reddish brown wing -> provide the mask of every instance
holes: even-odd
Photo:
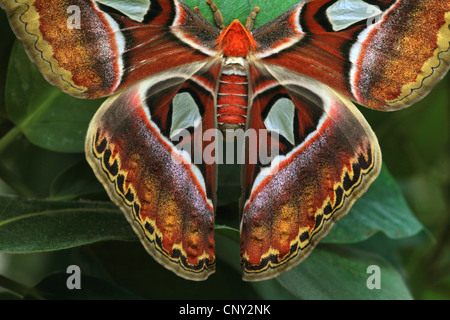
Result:
[[[86,142],[86,156],[96,175],[106,189],[110,197],[122,210],[148,252],[160,263],[184,278],[195,280],[203,280],[215,270],[214,217],[215,169],[214,164],[205,163],[201,157],[196,157],[195,152],[202,152],[211,142],[201,140],[202,132],[215,127],[215,111],[210,107],[214,102],[214,84],[208,85],[207,79],[220,69],[213,66],[206,74],[192,66],[190,68],[162,74],[144,81],[117,96],[109,98],[101,107],[94,117],[90,125]],[[197,115],[187,122],[181,118],[184,113],[183,109],[187,100],[190,101],[191,114]]]
[[[251,123],[250,130],[268,130],[268,136],[258,134],[258,141],[249,142],[243,198],[243,214],[241,222],[241,261],[245,280],[256,281],[274,277],[300,263],[329,231],[335,222],[344,216],[357,198],[364,193],[378,174],[381,167],[381,155],[376,137],[367,123],[354,105],[346,98],[337,94],[326,86],[310,78],[299,76],[279,67],[254,64],[250,67],[253,89]],[[258,145],[257,154],[271,154],[271,161],[264,164],[261,158],[254,159],[251,145]]]
[[[361,0],[345,1],[315,0],[301,2],[279,17],[254,31],[253,35],[258,44],[256,56],[266,63],[281,66],[293,71],[313,78],[324,83],[355,101],[371,108],[383,110],[394,110],[406,107],[423,97],[446,73],[450,66],[450,0],[401,0],[365,1]]]
[[[184,4],[176,0],[152,0],[139,21],[131,19],[126,13],[92,0],[29,0],[23,1],[1,0],[0,5],[6,12],[13,30],[24,45],[29,56],[49,82],[72,95],[85,98],[93,98],[110,95],[154,74],[191,63],[205,60],[215,53],[215,43],[220,31]],[[78,19],[79,25],[71,25],[72,19]]]

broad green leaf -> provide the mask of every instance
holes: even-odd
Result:
[[[11,181],[17,184],[19,189],[19,193],[31,197],[39,197],[44,198],[49,196],[51,183],[60,173],[66,170],[80,160],[83,155],[77,154],[68,154],[55,152],[41,148],[33,144],[22,135],[10,143],[0,155],[0,161],[5,170],[9,170],[12,177],[16,181]],[[25,193],[20,189],[26,187],[30,191]]]
[[[66,170],[62,172],[56,177],[52,183],[50,191],[50,198],[53,200],[67,200],[79,198],[79,197],[92,194],[106,194],[105,190],[95,176],[83,156],[82,159]]]
[[[19,253],[38,252],[64,249],[100,241],[115,239],[128,240],[136,240],[136,236],[120,211],[110,202],[66,201],[51,201],[31,199],[25,199],[17,197],[0,196],[0,252]]]
[[[236,243],[239,243],[240,239],[239,231],[237,229],[226,226],[218,225],[217,224],[215,228],[216,234],[220,234],[221,236],[231,240],[232,241]]]
[[[47,83],[38,70],[30,61],[20,43],[16,41],[12,51],[8,71],[6,87],[6,110],[10,120],[24,133],[31,142],[43,148],[63,152],[84,152],[84,140],[89,122],[101,103],[102,99],[90,100],[77,99],[66,94]]]
[[[243,24],[245,24],[247,18],[255,6],[259,6],[261,10],[260,10],[256,19],[254,28],[258,27],[286,11],[292,6],[299,2],[298,0],[270,1],[252,0],[248,1],[234,0],[215,0],[214,2],[218,7],[220,9],[224,19],[224,25],[229,25],[234,19],[238,19]],[[201,14],[209,21],[213,24],[214,20],[211,11],[205,0],[184,0],[185,3],[192,7],[199,7]]]
[[[250,3],[250,11],[256,6],[260,6],[260,10],[255,21],[254,29],[268,22],[276,17],[280,15],[299,2],[298,0],[273,1],[267,1],[252,0]],[[248,15],[248,13],[245,14]]]
[[[379,299],[387,300],[396,299],[412,299],[411,295],[399,271],[379,255],[342,245],[319,245],[304,262],[297,267],[278,277],[277,281],[296,297],[307,300],[314,299],[335,299],[339,300],[350,299],[372,300]],[[379,268],[380,289],[368,287],[367,282],[373,283],[369,277],[375,274],[368,266],[375,266]]]

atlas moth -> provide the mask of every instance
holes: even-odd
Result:
[[[215,269],[214,223],[216,202],[217,164],[194,156],[211,145],[201,134],[211,130],[256,132],[256,140],[246,144],[243,169],[240,227],[241,239],[240,255],[244,281],[256,281],[272,278],[299,264],[366,190],[378,175],[381,165],[381,152],[374,133],[352,101],[372,109],[387,111],[403,109],[422,99],[448,71],[450,58],[450,0],[303,0],[267,24],[252,30],[259,8],[252,11],[245,27],[237,20],[225,27],[219,9],[211,0],[207,1],[214,14],[216,25],[209,23],[198,10],[192,9],[179,0],[149,0],[143,11],[136,13],[131,4],[125,6],[105,0],[0,0],[15,33],[22,42],[30,58],[49,82],[67,93],[80,98],[110,97],[100,107],[90,123],[85,144],[86,158],[111,199],[123,212],[147,251],[160,263],[180,276],[192,280],[205,280]],[[79,28],[68,28],[69,8],[79,8],[81,23]],[[271,154],[270,162],[263,163],[253,152]]]

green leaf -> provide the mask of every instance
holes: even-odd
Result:
[[[71,154],[59,153],[40,148],[31,143],[23,135],[9,144],[3,152],[0,159],[1,165],[8,169],[14,177],[16,184],[24,185],[31,192],[25,193],[19,191],[19,194],[31,197],[39,197],[44,198],[49,196],[50,191],[50,187],[53,181],[61,172],[66,170],[80,160],[83,156],[79,154]]]
[[[84,140],[88,125],[95,112],[101,104],[102,99],[90,100],[77,99],[66,94],[47,83],[38,70],[29,60],[20,43],[16,41],[11,54],[6,85],[6,109],[9,119],[26,135],[29,140],[40,147],[55,151],[66,152],[84,152]]]
[[[304,262],[297,267],[278,277],[277,281],[291,293],[301,299],[356,299],[367,300],[382,299],[386,300],[397,299],[412,299],[411,295],[400,273],[393,266],[380,256],[367,251],[340,245],[319,245]],[[380,271],[380,289],[369,289],[367,282],[372,273],[368,266],[378,266]]]
[[[245,24],[247,18],[255,6],[259,6],[261,9],[256,17],[254,28],[256,28],[266,23],[275,17],[281,14],[300,1],[296,0],[272,1],[251,0],[249,1],[231,0],[215,0],[214,2],[221,11],[224,21],[224,25],[229,25],[234,19],[238,19],[243,24]],[[191,7],[199,7],[201,13],[206,19],[212,23],[214,23],[213,15],[209,7],[204,0],[184,0],[184,2]]]
[[[82,159],[66,170],[62,172],[56,177],[52,183],[50,191],[50,198],[53,200],[66,200],[73,199],[92,194],[106,194],[104,188],[96,178],[91,169],[83,157]]]
[[[0,251],[12,253],[26,253],[59,250],[101,241],[114,239],[129,240],[136,240],[136,236],[118,208],[110,202],[64,201],[51,201],[31,199],[25,199],[17,197],[0,196]]]

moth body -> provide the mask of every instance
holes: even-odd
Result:
[[[229,130],[244,129],[247,121],[248,97],[249,90],[248,73],[248,63],[243,57],[231,57],[223,60],[222,67],[222,71],[219,80],[217,98],[217,121],[220,130]]]

